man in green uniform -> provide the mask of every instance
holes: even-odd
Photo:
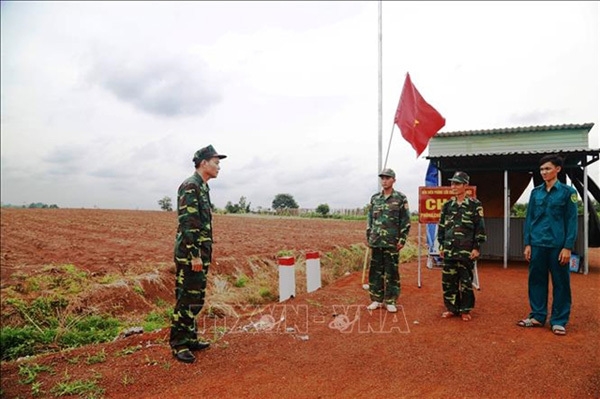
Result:
[[[438,229],[438,239],[440,255],[443,259],[442,284],[444,303],[447,310],[441,314],[444,319],[460,315],[463,321],[471,321],[470,311],[474,308],[475,298],[472,285],[473,277],[474,261],[480,256],[480,246],[487,240],[484,224],[482,202],[470,197],[466,193],[470,178],[465,172],[457,171],[450,180],[454,196],[443,204]]]
[[[399,252],[405,245],[410,228],[410,215],[408,202],[406,196],[393,188],[395,181],[395,172],[389,168],[383,170],[379,175],[381,180],[382,190],[371,197],[368,209],[366,234],[368,244],[371,250],[371,254],[369,274],[369,287],[370,297],[373,302],[366,308],[370,310],[374,310],[385,305],[389,312],[397,312],[396,302],[400,294],[400,279],[398,267]]]
[[[544,183],[534,188],[530,195],[524,228],[524,257],[529,263],[528,289],[531,312],[526,319],[520,320],[517,324],[522,327],[540,327],[544,325],[548,314],[548,294],[549,274],[551,275],[553,290],[552,314],[550,320],[551,329],[557,335],[566,335],[565,327],[569,321],[571,306],[570,271],[568,266],[577,235],[578,219],[577,194],[575,189],[559,181],[558,177],[563,165],[563,159],[557,155],[546,155],[539,160],[540,172]]]
[[[209,145],[197,151],[194,155],[193,160],[196,172],[179,186],[177,200],[178,224],[174,250],[174,259],[176,267],[176,285],[175,292],[176,302],[172,318],[170,336],[170,345],[176,360],[187,363],[192,363],[196,360],[192,351],[208,348],[209,343],[198,341],[195,318],[203,307],[208,273],[212,257],[212,206],[210,201],[208,181],[212,178],[216,178],[220,169],[220,160],[227,157],[217,153],[213,146]]]

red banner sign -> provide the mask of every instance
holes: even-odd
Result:
[[[419,189],[419,223],[433,223],[438,224],[442,207],[445,202],[453,196],[453,192],[450,186],[441,186],[425,187],[421,186]],[[467,186],[466,191],[467,195],[473,198],[476,198],[476,186]]]

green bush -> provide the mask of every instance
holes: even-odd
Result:
[[[34,355],[34,345],[38,339],[39,332],[30,326],[20,328],[8,327],[0,329],[0,355],[2,360],[15,359],[21,357]]]

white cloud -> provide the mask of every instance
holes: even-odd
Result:
[[[268,208],[277,193],[291,193],[303,208],[327,203],[333,208],[362,207],[378,187],[378,101],[377,2],[2,2],[1,142],[2,203],[20,204],[34,202],[55,203],[62,207],[158,209],[157,200],[167,195],[174,197],[179,183],[193,171],[192,153],[208,143],[227,155],[218,179],[211,181],[211,196],[217,207],[245,196],[252,206]],[[383,73],[382,158],[386,156],[395,111],[406,71],[423,96],[448,120],[444,131],[546,124],[598,122],[598,5],[592,2],[383,2]],[[423,184],[428,161],[422,157],[418,159],[395,127],[387,164],[398,172],[397,187],[408,195],[412,210],[417,208],[417,187]],[[597,125],[590,134],[590,147],[599,148]],[[589,173],[600,180],[597,164]]]

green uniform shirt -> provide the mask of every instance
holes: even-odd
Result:
[[[577,227],[578,223],[577,216],[577,194],[575,189],[557,180],[550,190],[546,192],[545,183],[534,188],[531,193],[528,205],[524,229],[524,245],[531,245],[544,247],[573,249],[577,235]]]
[[[446,201],[442,207],[438,229],[438,242],[445,258],[468,259],[473,249],[479,250],[482,243],[487,240],[483,216],[483,207],[479,200],[467,196],[460,205],[454,196]]]
[[[209,188],[198,173],[194,173],[191,177],[187,178],[179,187],[177,196],[178,228],[175,241],[175,247],[174,254],[177,261],[186,264],[191,264],[191,259],[200,257],[205,268],[211,263],[212,247],[212,219],[211,206],[209,194]]]
[[[405,195],[393,189],[391,194],[386,198],[383,193],[383,191],[372,196],[369,204],[367,218],[367,239],[369,247],[391,248],[395,248],[398,243],[404,245],[406,241],[411,225],[409,207],[407,199]]]

